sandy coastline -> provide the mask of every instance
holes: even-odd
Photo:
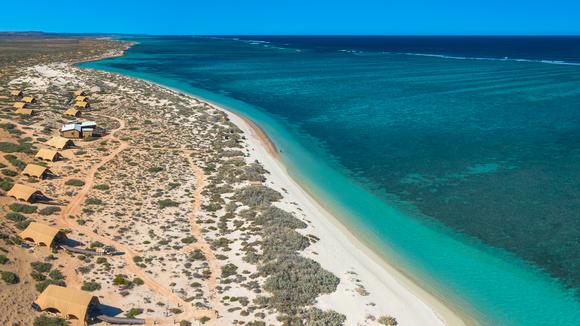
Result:
[[[426,291],[379,256],[359,240],[332,214],[317,201],[298,183],[289,175],[285,167],[277,157],[277,151],[271,140],[264,131],[251,120],[235,113],[215,103],[209,104],[226,112],[232,121],[243,131],[252,150],[253,158],[261,162],[270,173],[270,187],[286,189],[290,199],[297,202],[307,216],[312,218],[316,235],[323,239],[311,249],[318,254],[311,254],[310,258],[317,260],[327,269],[340,277],[347,272],[349,267],[356,272],[358,277],[371,293],[373,300],[379,307],[384,304],[387,312],[395,316],[401,325],[465,325],[473,323],[468,316],[456,313],[435,297]],[[320,303],[322,307],[335,309],[346,314],[350,322],[364,319],[365,309],[359,304],[359,298],[341,292],[340,287],[337,292],[322,298]]]
[[[283,192],[295,206],[287,205],[283,208],[306,217],[312,224],[308,232],[322,239],[306,251],[307,256],[319,262],[323,267],[336,275],[342,280],[336,292],[321,297],[318,303],[319,307],[325,309],[333,309],[346,315],[348,325],[357,325],[365,321],[368,314],[395,316],[400,325],[466,325],[475,324],[474,320],[465,313],[455,311],[449,306],[421,287],[392,264],[378,255],[353,235],[344,224],[312,196],[305,188],[292,178],[278,156],[278,151],[269,136],[251,120],[219,104],[152,81],[129,76],[172,91],[212,106],[226,113],[232,122],[244,132],[251,154],[250,161],[258,160],[269,171],[268,186]],[[362,285],[367,294],[363,297],[352,293]],[[124,51],[105,56],[107,57],[123,56]]]

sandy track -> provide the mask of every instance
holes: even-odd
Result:
[[[172,324],[177,320],[181,319],[185,320],[198,319],[205,317],[213,319],[217,316],[215,310],[207,309],[193,309],[190,303],[186,302],[167,288],[158,283],[149,276],[140,268],[135,263],[133,258],[140,254],[123,244],[93,232],[90,228],[74,223],[69,217],[77,212],[94,184],[96,171],[101,167],[115,159],[117,155],[129,146],[127,142],[122,141],[114,135],[125,127],[125,122],[119,118],[110,117],[119,122],[120,126],[106,138],[119,142],[121,145],[90,168],[84,181],[84,186],[61,213],[59,220],[62,225],[69,228],[83,233],[94,240],[99,241],[106,245],[113,246],[118,250],[124,252],[124,256],[126,264],[126,269],[144,281],[144,285],[147,286],[159,295],[164,297],[180,308],[183,312],[177,316],[162,318],[153,318],[147,319],[147,324]],[[201,190],[199,193],[199,199],[194,200],[194,204],[201,205]],[[203,173],[202,171],[201,185],[198,189],[203,187]],[[214,289],[215,287],[215,275],[214,277]],[[207,249],[209,247],[206,242]]]
[[[188,161],[195,175],[196,181],[193,204],[192,205],[192,212],[189,219],[191,227],[192,235],[198,240],[194,245],[189,248],[194,249],[199,249],[204,255],[208,263],[211,273],[207,281],[211,304],[215,311],[219,311],[220,301],[216,289],[217,280],[221,274],[221,271],[219,263],[212,250],[211,247],[204,237],[201,229],[197,222],[197,215],[200,210],[202,202],[202,194],[204,187],[205,179],[205,175],[202,169],[196,165],[191,156],[191,151],[184,150]]]

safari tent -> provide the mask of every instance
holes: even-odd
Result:
[[[40,149],[35,156],[35,158],[46,161],[50,161],[52,162],[57,160],[61,158],[62,157],[58,151],[46,149]]]
[[[22,231],[19,235],[22,239],[34,242],[36,245],[40,245],[50,247],[55,244],[55,240],[64,240],[65,236],[59,229],[43,224],[35,222],[31,222],[28,226],[24,231]]]
[[[46,144],[52,147],[59,149],[66,149],[71,147],[75,144],[69,139],[60,136],[56,136],[47,141]]]
[[[23,109],[27,107],[27,104],[23,102],[16,102],[15,104],[14,102],[13,108],[18,109],[16,110],[20,109]]]
[[[81,114],[81,112],[75,108],[73,108],[75,107],[67,109],[64,113],[64,115],[72,117],[79,117]]]
[[[34,164],[28,164],[22,172],[22,176],[23,175],[36,178],[43,179],[52,174],[52,172],[46,167],[40,165]]]
[[[37,197],[41,197],[42,193],[34,188],[26,185],[20,184],[14,184],[10,191],[7,194],[7,196],[12,197],[18,200],[29,202],[33,202]]]
[[[85,101],[81,102],[76,102],[74,106],[78,108],[88,108],[90,106],[88,102],[84,102]]]
[[[82,90],[78,90],[74,92],[74,96],[76,97],[80,96],[84,96],[86,95],[85,91]]]
[[[81,321],[85,321],[91,310],[96,308],[99,304],[98,298],[87,292],[71,288],[63,287],[51,284],[41,293],[34,303],[41,311],[48,310],[59,312],[64,317],[68,319],[77,319]]]
[[[17,109],[15,112],[16,114],[21,115],[30,116],[34,115],[34,110],[32,109],[23,108],[21,109]]]
[[[75,101],[78,102],[88,102],[88,97],[86,96],[76,96]]]
[[[26,103],[32,103],[36,100],[32,97],[30,96],[26,96],[22,98],[22,101]]]
[[[23,94],[21,90],[11,90],[10,92],[10,96],[15,97],[21,97]]]

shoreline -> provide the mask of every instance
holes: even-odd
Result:
[[[252,151],[252,157],[260,161],[269,172],[268,184],[276,188],[282,188],[290,199],[298,203],[300,208],[308,212],[308,216],[312,218],[316,235],[320,237],[323,248],[315,244],[316,252],[307,251],[307,255],[320,263],[325,268],[343,280],[344,274],[340,265],[355,263],[357,276],[375,296],[388,304],[388,312],[403,325],[434,325],[438,324],[453,325],[468,325],[477,324],[473,318],[450,307],[433,294],[423,288],[410,277],[377,253],[355,236],[340,219],[330,212],[306,187],[290,176],[286,168],[279,158],[278,150],[268,135],[252,120],[222,105],[183,91],[148,80],[115,72],[109,72],[145,82],[191,98],[225,112],[233,123],[241,129],[246,137],[245,141]],[[340,298],[321,298],[318,305],[327,308],[342,307],[345,313],[353,302],[340,305]],[[96,61],[122,55],[132,44],[124,50],[109,56],[73,63],[72,66],[82,62]],[[346,253],[350,257],[344,260]],[[334,297],[332,293],[327,297]],[[94,69],[84,68],[76,67],[80,69]],[[347,311],[347,316],[352,315]]]
[[[311,205],[328,223],[327,227],[333,228],[337,231],[334,236],[338,239],[345,237],[356,251],[351,253],[354,259],[359,253],[358,260],[363,259],[377,266],[364,266],[372,272],[379,282],[381,277],[386,273],[397,283],[402,286],[428,309],[445,325],[476,325],[475,320],[469,316],[458,313],[441,301],[435,296],[419,285],[399,269],[391,264],[365,244],[348,230],[347,226],[318,201],[313,194],[296,180],[291,177],[283,163],[279,159],[275,146],[270,138],[255,122],[216,103],[193,96],[197,100],[208,104],[225,112],[233,123],[241,129],[247,137],[246,142],[254,147],[254,151],[259,151],[257,158],[270,173],[270,177],[274,175],[273,168],[283,173],[275,176],[284,179],[295,189],[287,189],[292,199],[305,199],[308,203],[299,200],[300,207]],[[295,198],[290,190],[295,190],[299,192],[301,198]],[[170,88],[154,83],[159,86],[170,89]],[[316,256],[311,258],[318,260]],[[266,157],[264,153],[271,157]],[[381,269],[385,272],[376,269]]]

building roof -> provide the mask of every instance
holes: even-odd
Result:
[[[76,130],[80,132],[81,130],[81,125],[82,124],[74,122],[76,123],[69,123],[65,124],[62,126],[60,131],[62,132]]]
[[[35,302],[42,310],[50,308],[58,310],[63,316],[74,316],[83,322],[86,318],[87,311],[92,301],[93,302],[98,303],[98,298],[87,292],[75,289],[63,287],[51,284],[41,293]]]
[[[21,115],[29,115],[29,116],[34,114],[34,110],[33,109],[21,108],[16,110],[15,113]]]
[[[78,102],[87,102],[88,98],[89,97],[85,96],[79,95],[80,96],[76,96],[75,101]]]
[[[57,158],[59,154],[58,151],[47,149],[41,148],[34,157],[44,160],[48,160],[53,161]]]
[[[75,107],[85,108],[89,106],[89,103],[82,101],[78,101],[75,103]]]
[[[82,96],[86,93],[82,90],[78,90],[74,92],[74,96],[76,97],[77,96]]]
[[[57,136],[55,136],[45,143],[48,145],[52,147],[54,147],[58,149],[63,149],[67,147],[67,146],[71,146],[75,144],[69,139],[63,137]]]
[[[13,197],[19,200],[28,201],[32,198],[33,195],[41,192],[36,189],[32,187],[26,185],[20,184],[14,184],[14,185],[7,194],[9,197]]]
[[[56,228],[43,224],[35,222],[31,222],[25,230],[18,235],[23,239],[29,239],[38,245],[51,246],[56,236],[59,234],[60,230]]]
[[[20,90],[11,90],[10,92],[10,96],[20,96],[22,95],[22,91]]]
[[[13,107],[17,109],[21,109],[26,107],[27,105],[27,103],[21,102],[17,102],[15,103],[14,103]]]
[[[26,96],[22,98],[22,101],[26,103],[32,103],[34,100],[34,98],[30,96]]]
[[[84,121],[86,122],[81,122],[80,124],[82,129],[87,128],[95,128],[97,125],[97,123],[93,121]]]
[[[64,115],[76,117],[77,116],[80,114],[80,111],[73,107],[72,107],[68,109],[64,112]]]
[[[22,172],[23,175],[25,175],[38,178],[42,177],[44,173],[49,172],[50,172],[48,168],[40,165],[34,164],[28,164]]]

